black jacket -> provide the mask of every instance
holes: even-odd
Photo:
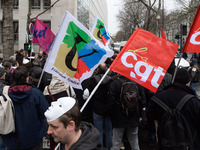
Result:
[[[162,100],[167,106],[171,108],[175,108],[180,101],[184,96],[188,94],[192,94],[195,95],[192,89],[189,87],[185,85],[178,83],[174,83],[174,84],[169,86],[163,90],[155,94],[155,96]],[[181,110],[181,112],[185,118],[191,130],[193,137],[195,133],[200,127],[200,103],[199,99],[195,98],[192,98],[187,102],[186,103]],[[164,113],[164,110],[152,101],[150,101],[147,111],[147,117],[149,121],[159,120],[158,121],[158,140],[160,136],[159,129],[159,124],[161,121],[162,117]],[[194,150],[195,150],[199,149],[200,145],[200,135],[198,131],[194,140]]]
[[[105,148],[101,147],[101,145],[99,143],[100,134],[96,128],[91,124],[86,122],[82,122],[81,125],[81,129],[82,133],[80,137],[77,141],[77,142],[72,145],[69,150],[106,150]],[[61,144],[61,149],[59,150],[64,150],[64,144]]]
[[[97,114],[103,116],[108,116],[110,114],[109,109],[108,98],[109,86],[112,80],[112,79],[109,75],[105,76],[104,80],[103,80],[98,88],[91,99],[93,107],[93,111]],[[105,74],[99,74],[97,75],[96,75],[90,79],[90,94],[92,91],[99,82],[103,76]]]
[[[112,106],[110,111],[112,112],[111,117],[113,127],[117,128],[128,127],[138,127],[139,123],[139,120],[140,114],[136,114],[130,117],[127,117],[122,113],[120,103],[119,105],[119,100],[121,91],[122,83],[118,78],[117,78],[113,80],[110,86],[109,95],[109,105],[111,105]],[[145,95],[143,87],[137,84],[139,91],[140,98],[139,100],[140,108],[142,108],[145,107],[146,101]],[[122,76],[119,77],[124,80],[130,80]],[[143,109],[139,109],[141,110]]]

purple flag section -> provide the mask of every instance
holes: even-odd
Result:
[[[34,27],[34,31],[33,36],[32,43],[38,43],[40,47],[44,52],[48,54],[51,46],[55,37],[54,33],[53,33],[47,25],[38,19],[36,18],[35,24]]]

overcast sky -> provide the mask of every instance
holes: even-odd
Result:
[[[107,0],[108,6],[108,30],[111,35],[113,35],[119,30],[118,27],[118,23],[116,17],[117,14],[121,5],[119,4],[124,0]],[[176,0],[165,0],[165,8],[167,8],[167,10],[172,10],[176,7],[178,6],[175,1]]]

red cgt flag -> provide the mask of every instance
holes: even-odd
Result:
[[[160,38],[153,34],[147,31],[137,28],[128,41],[122,50],[118,55],[115,60],[111,65],[110,68],[111,70],[120,74],[136,82],[146,88],[154,92],[156,92],[164,76],[174,57],[178,49],[178,45],[164,39]]]
[[[162,38],[167,40],[163,27],[162,30]]]
[[[38,43],[40,47],[44,52],[48,54],[51,46],[55,37],[54,33],[52,32],[48,26],[49,25],[47,25],[38,19],[36,18],[35,24],[34,26],[34,30],[32,42],[34,43]]]
[[[187,38],[185,44],[183,48],[182,53],[186,52],[193,53],[200,53],[200,4],[199,6],[196,13],[191,27]]]

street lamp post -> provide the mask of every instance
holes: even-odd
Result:
[[[160,36],[159,23],[159,21],[161,18],[162,17],[158,14],[156,17],[157,23],[157,34],[160,38]]]

